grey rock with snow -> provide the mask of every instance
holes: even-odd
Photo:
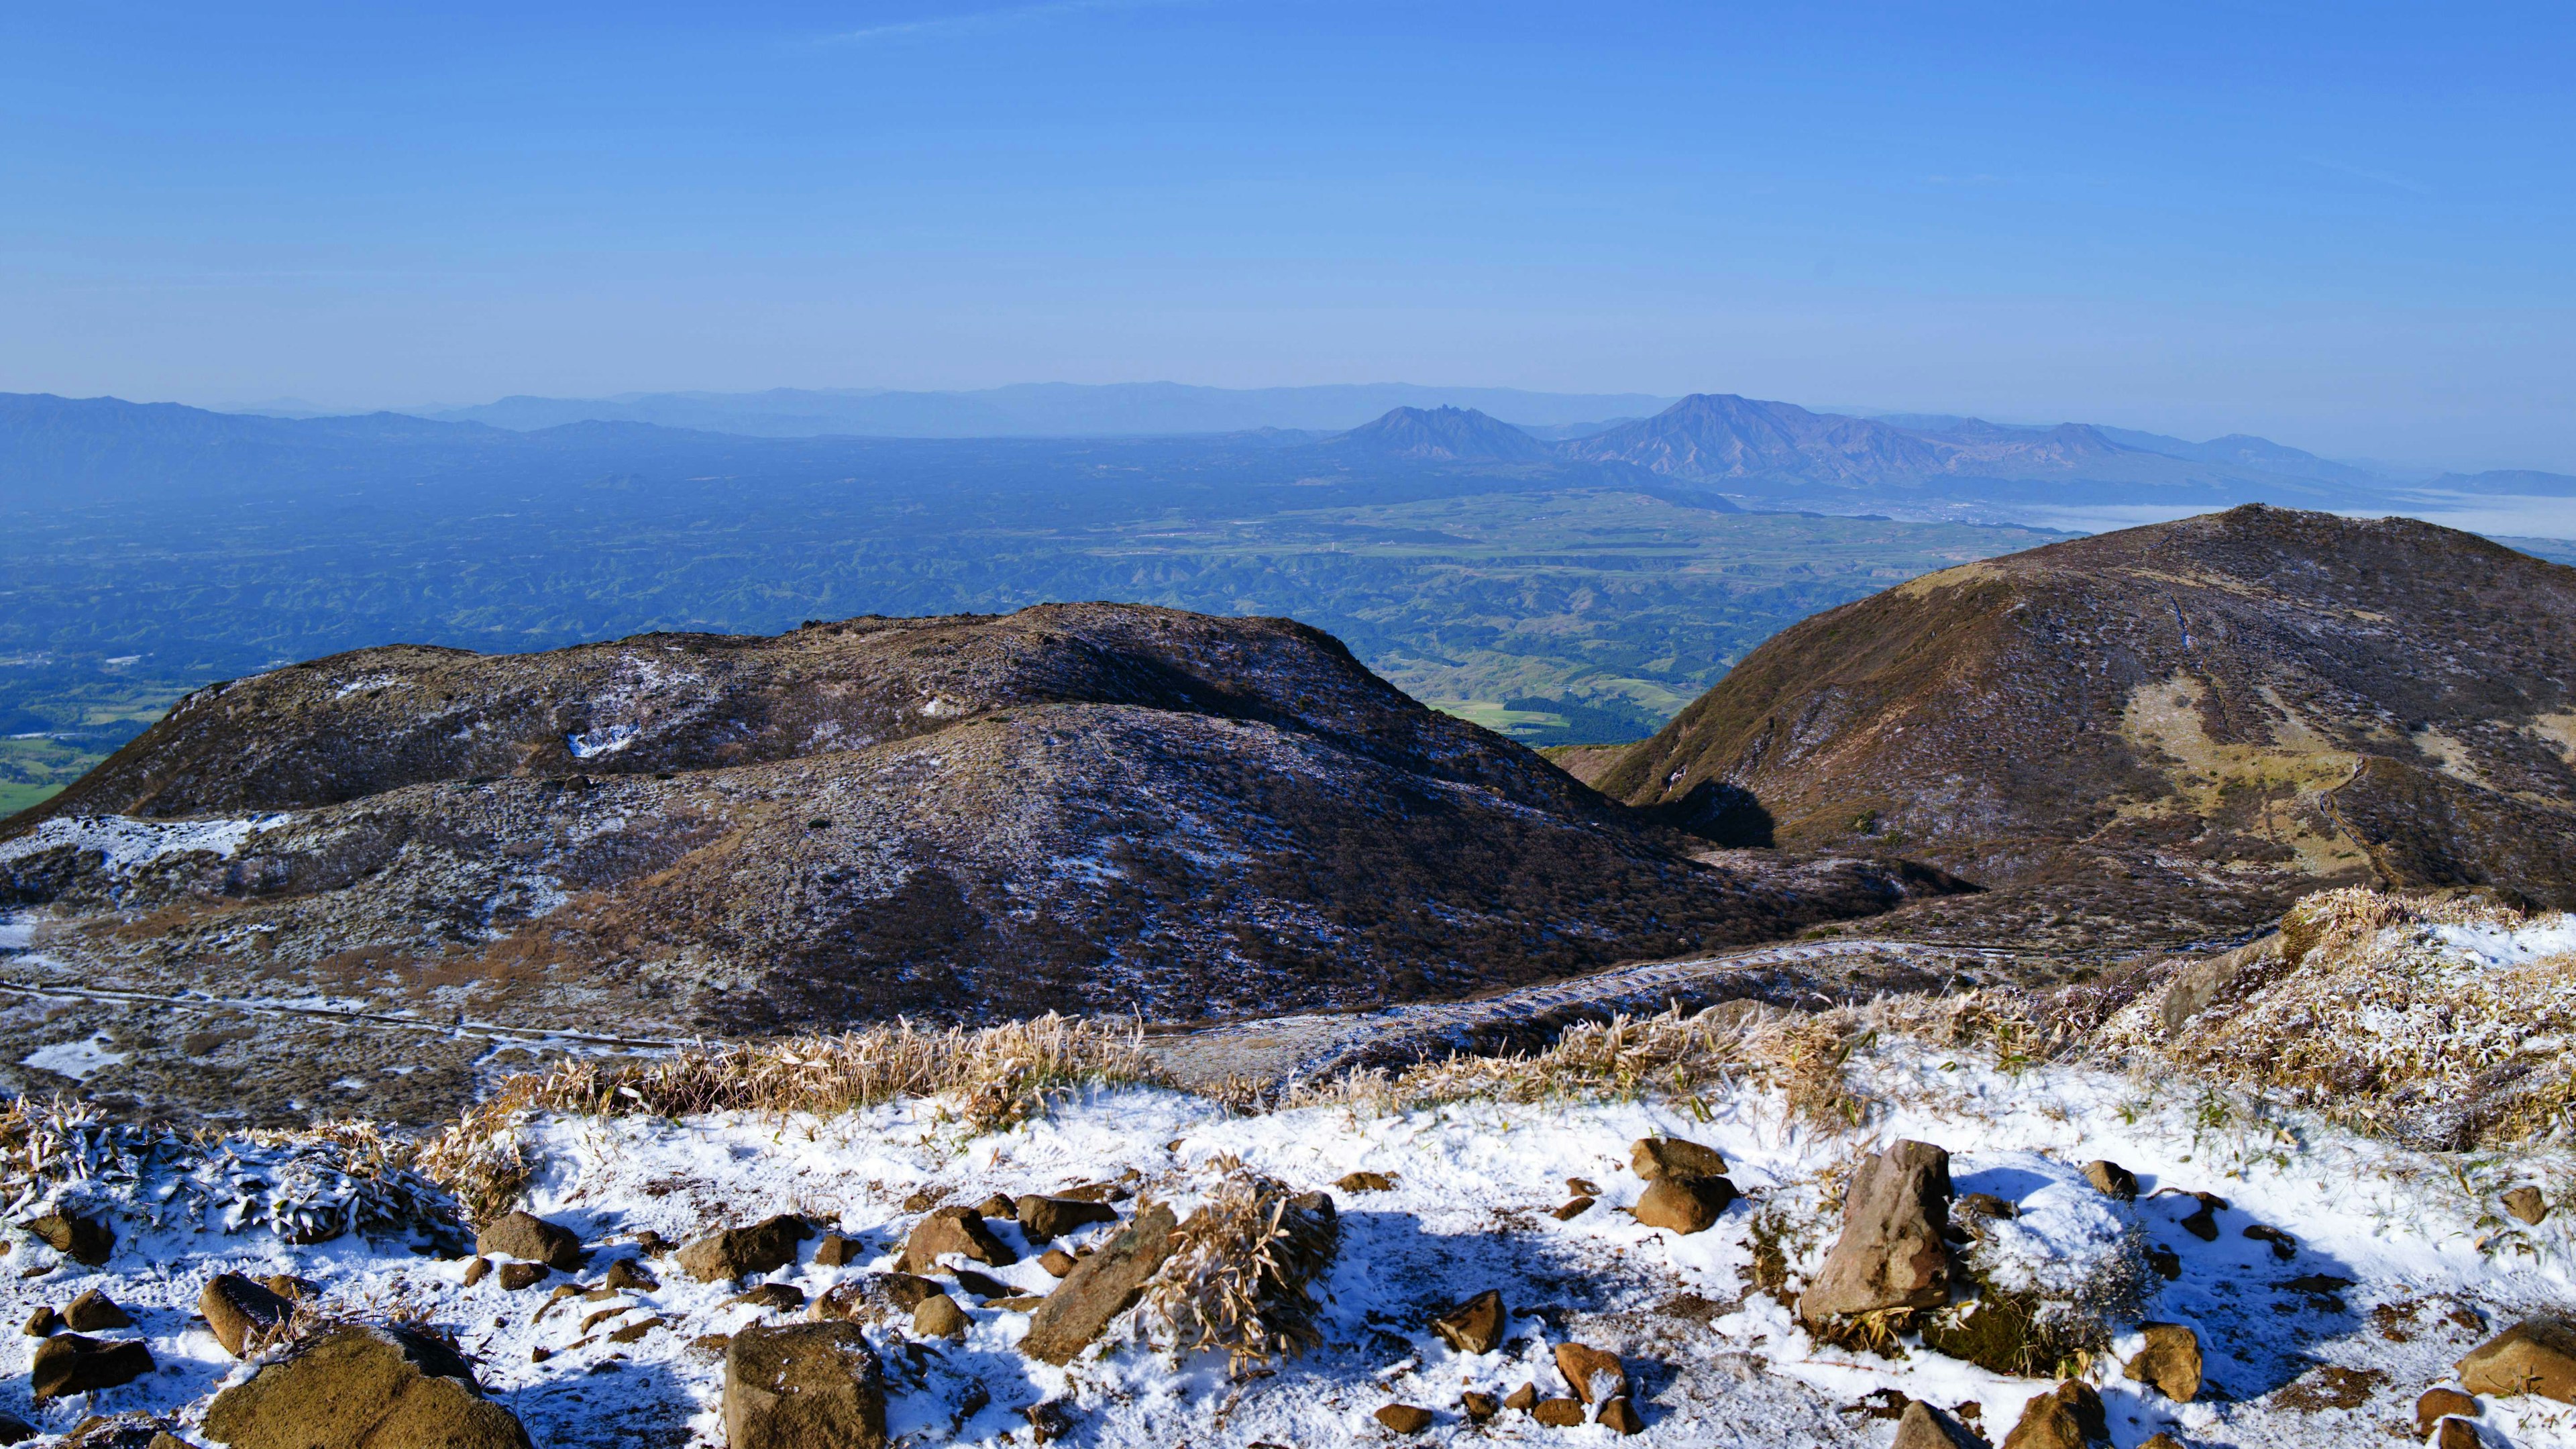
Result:
[[[1952,1191],[1945,1149],[1906,1139],[1871,1158],[1853,1177],[1847,1190],[1843,1230],[1819,1273],[1797,1302],[1801,1316],[1813,1321],[1831,1316],[1899,1308],[1932,1308],[1948,1302],[1951,1259],[1943,1238]]]

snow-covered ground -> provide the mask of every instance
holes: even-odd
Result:
[[[2010,1074],[1938,1049],[1894,1043],[1855,1058],[1851,1077],[1879,1106],[1866,1127],[1831,1131],[1789,1118],[1778,1095],[1751,1087],[1675,1102],[1508,1105],[1480,1100],[1391,1115],[1335,1105],[1240,1117],[1191,1095],[1158,1089],[1097,1090],[1007,1132],[967,1135],[941,1101],[908,1101],[833,1118],[551,1119],[537,1124],[532,1208],[608,1245],[650,1228],[671,1238],[798,1211],[862,1240],[870,1261],[836,1269],[805,1263],[772,1276],[813,1294],[891,1264],[924,1188],[956,1201],[1121,1178],[1185,1211],[1231,1158],[1304,1189],[1365,1169],[1395,1178],[1388,1191],[1341,1193],[1342,1247],[1324,1283],[1326,1348],[1239,1381],[1211,1354],[1176,1360],[1133,1323],[1108,1350],[1059,1370],[1018,1355],[1025,1314],[974,1307],[966,1342],[911,1345],[885,1327],[894,1431],[908,1443],[1029,1441],[1025,1406],[1061,1401],[1085,1446],[1318,1445],[1388,1439],[1370,1415],[1396,1401],[1438,1410],[1431,1442],[1491,1437],[1610,1443],[1609,1428],[1547,1429],[1513,1413],[1474,1428],[1458,1414],[1461,1390],[1559,1389],[1549,1350],[1569,1337],[1625,1356],[1652,1443],[1701,1445],[1885,1444],[1894,1426],[1867,1409],[1884,1388],[1973,1412],[1997,1442],[2044,1380],[2007,1378],[1913,1347],[1900,1360],[1819,1345],[1750,1279],[1757,1217],[1785,1224],[1792,1260],[1812,1269],[1837,1226],[1821,1204],[1863,1149],[1906,1136],[1947,1146],[1957,1187],[2017,1202],[2022,1215],[1989,1233],[1986,1266],[2000,1280],[2071,1284],[2132,1243],[2169,1245],[2182,1260],[2177,1281],[2149,1280],[2139,1316],[2194,1325],[2208,1349],[2211,1390],[2193,1405],[2168,1404],[2103,1361],[2094,1368],[2122,1449],[2163,1428],[2190,1443],[2338,1445],[2411,1437],[2411,1404],[2463,1351],[2526,1311],[2573,1302],[2571,1213],[2528,1228],[2493,1211],[2495,1193],[2527,1178],[2508,1163],[2414,1155],[2170,1083],[2051,1067]],[[194,1420],[216,1388],[243,1375],[191,1313],[200,1286],[215,1271],[290,1272],[320,1282],[329,1307],[355,1315],[415,1311],[452,1330],[540,1446],[720,1444],[718,1354],[694,1343],[765,1315],[659,1261],[660,1290],[548,1304],[549,1288],[463,1287],[464,1262],[351,1238],[293,1247],[262,1227],[223,1231],[219,1209],[179,1211],[149,1173],[77,1185],[89,1201],[120,1203],[118,1252],[105,1272],[79,1268],[21,1232],[0,1285],[0,1311],[18,1318],[96,1286],[134,1312],[163,1369],[144,1381],[36,1412],[17,1378],[0,1403],[59,1432],[89,1410],[150,1407]],[[1720,1148],[1746,1196],[1710,1232],[1683,1238],[1641,1227],[1623,1211],[1644,1188],[1627,1166],[1631,1140],[1663,1132]],[[1497,1353],[1467,1357],[1427,1331],[1432,1316],[1487,1287],[1502,1291],[1511,1325]],[[2576,1449],[2576,1408],[2527,1399],[2485,1401],[2496,1442]],[[2135,1170],[2144,1190],[2134,1206],[2101,1196],[2078,1171],[2099,1156]],[[2223,1194],[2219,1236],[2206,1244],[2175,1226],[2199,1202],[2164,1187]],[[1572,1177],[1598,1187],[1598,1205],[1560,1222]],[[1053,1282],[1028,1260],[993,1275],[1035,1293]],[[2259,1223],[2292,1235],[2289,1258],[2242,1231]],[[601,1247],[582,1283],[634,1249]],[[619,1344],[613,1330],[657,1317],[664,1324]]]

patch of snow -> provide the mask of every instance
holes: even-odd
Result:
[[[2516,967],[2552,957],[2576,955],[2576,915],[2562,912],[2534,917],[2514,927],[2439,925],[2430,928],[2432,935],[2442,943],[2471,956],[2481,966],[2489,970]]]
[[[334,699],[344,699],[355,694],[370,692],[395,686],[403,682],[399,676],[384,674],[376,674],[355,678],[343,683],[335,693]]]
[[[0,916],[0,951],[23,950],[31,948],[33,931],[37,918],[32,912]]]
[[[632,746],[640,736],[640,726],[624,722],[569,735],[567,741],[571,754],[580,759],[588,759],[620,752]]]
[[[127,1055],[113,1051],[113,1040],[102,1031],[84,1039],[50,1044],[39,1048],[20,1059],[20,1064],[85,1082],[93,1074],[126,1061]]]
[[[29,834],[0,845],[0,862],[66,846],[102,852],[107,870],[124,873],[168,856],[202,851],[230,859],[252,835],[285,823],[290,817],[284,813],[267,813],[242,819],[191,819],[158,821],[116,815],[50,818]]]

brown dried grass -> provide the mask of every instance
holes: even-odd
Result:
[[[1319,1346],[1322,1336],[1309,1286],[1331,1262],[1338,1245],[1338,1226],[1329,1198],[1297,1195],[1292,1189],[1228,1156],[1213,1160],[1223,1177],[1213,1196],[1176,1229],[1172,1253],[1147,1291],[1146,1312],[1163,1324],[1177,1350],[1222,1349],[1233,1372]]]

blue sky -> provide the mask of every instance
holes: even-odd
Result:
[[[0,388],[233,403],[293,395],[340,407],[478,401],[506,393],[1168,379],[1224,385],[1391,380],[1577,390],[1736,391],[1809,403],[2107,421],[2203,436],[2242,428],[2336,454],[2460,466],[2576,467],[2576,13],[2564,7],[1939,7],[1043,1],[1024,5],[652,6],[16,6],[0,12]]]

